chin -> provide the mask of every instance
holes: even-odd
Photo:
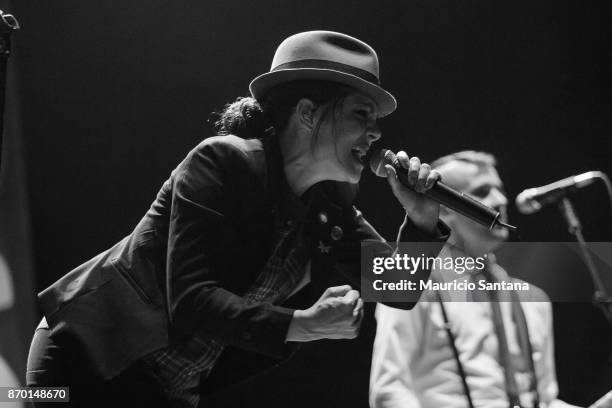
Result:
[[[483,247],[485,247],[485,252],[489,252],[493,251],[502,245],[506,241],[507,237],[507,232],[496,232],[490,231],[489,235],[483,241]]]
[[[358,184],[360,180],[361,174],[355,174],[344,172],[335,172],[334,174],[330,176],[325,178],[325,180],[327,180],[347,183],[354,184]]]
[[[492,239],[494,239],[504,241],[508,239],[509,233],[507,229],[505,228],[496,226],[488,232]]]
[[[354,174],[350,176],[348,180],[347,180],[349,183],[356,184],[360,182],[361,174],[362,173],[357,173],[359,174]]]
[[[465,237],[465,242],[471,242],[472,249],[479,253],[474,256],[480,256],[484,253],[492,252],[504,243],[507,238],[507,231],[503,231],[489,230],[484,227],[482,227],[475,233]]]
[[[343,180],[340,181],[344,181],[355,184],[360,182],[358,181],[360,181],[363,169],[363,166],[356,166],[352,168],[344,168],[342,174],[343,172]]]

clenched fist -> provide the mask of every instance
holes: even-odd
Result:
[[[291,341],[303,342],[324,339],[352,339],[357,337],[363,316],[363,302],[358,291],[354,290],[348,285],[327,288],[320,299],[308,309],[295,311],[289,327],[286,340]]]

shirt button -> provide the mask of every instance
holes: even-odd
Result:
[[[243,332],[242,334],[242,338],[245,340],[251,340],[252,337],[250,333],[248,332]]]
[[[343,232],[342,228],[338,226],[334,226],[331,230],[330,236],[332,240],[336,241],[341,239],[343,236]]]
[[[328,216],[326,212],[320,212],[318,215],[318,219],[321,224],[327,224],[328,220]]]

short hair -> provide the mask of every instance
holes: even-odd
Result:
[[[494,167],[498,164],[495,156],[490,153],[480,151],[468,150],[448,154],[437,159],[430,163],[431,169],[437,169],[450,162],[457,161],[465,162],[477,165],[479,168],[488,167]]]

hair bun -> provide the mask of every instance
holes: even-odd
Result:
[[[216,122],[216,126],[217,130],[220,135],[232,134],[246,139],[257,138],[262,136],[264,132],[270,125],[262,108],[258,101],[251,97],[239,97],[232,103],[227,105]]]

